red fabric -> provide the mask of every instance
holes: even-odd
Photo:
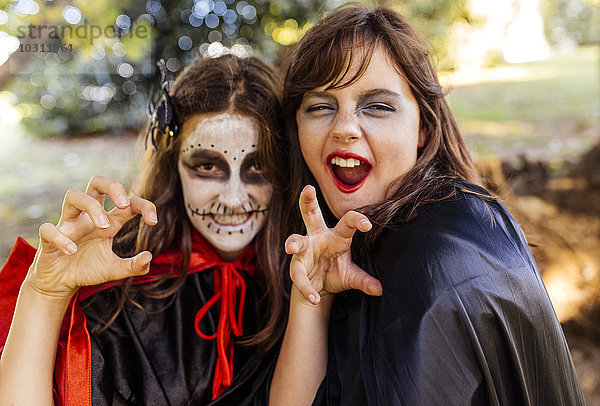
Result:
[[[63,320],[60,333],[54,372],[55,380],[54,397],[56,405],[91,405],[91,385],[90,342],[89,334],[86,328],[85,317],[81,309],[77,304],[77,295],[72,301]],[[4,347],[14,312],[20,288],[35,257],[36,249],[30,245],[22,238],[18,237],[7,261],[0,272],[0,352]]]
[[[56,403],[62,405],[91,405],[92,396],[91,383],[91,342],[89,332],[86,327],[86,318],[79,304],[78,293],[71,302],[63,320],[59,337],[55,367]]]
[[[196,332],[203,338],[209,340],[216,339],[218,356],[213,383],[213,400],[220,396],[233,381],[233,359],[234,347],[231,335],[239,336],[243,334],[242,322],[246,288],[244,277],[237,270],[243,270],[253,276],[255,272],[255,251],[253,246],[249,248],[233,262],[224,261],[208,242],[194,229],[192,233],[192,249],[188,274],[208,269],[215,269],[214,279],[215,287],[215,294],[198,312],[195,319]],[[153,280],[153,275],[169,273],[173,265],[181,262],[181,253],[176,251],[168,251],[158,256],[152,263],[153,268],[144,280]],[[204,334],[199,327],[199,323],[208,310],[220,299],[219,320],[216,333],[209,335]],[[236,304],[238,310],[236,315]]]
[[[234,263],[223,263],[218,268],[219,272],[215,274],[215,294],[198,312],[195,318],[195,328],[198,335],[207,340],[217,339],[217,346],[218,358],[213,381],[213,400],[222,394],[227,386],[231,385],[233,378],[233,342],[231,338],[232,331],[235,336],[241,336],[243,332],[242,322],[246,288],[244,278],[237,271]],[[220,310],[217,331],[210,336],[203,333],[200,329],[199,324],[206,313],[220,298]],[[235,311],[236,301],[238,305],[238,313],[236,318]]]
[[[249,248],[233,262],[225,262],[213,248],[194,228],[192,234],[192,249],[188,274],[215,268],[215,295],[198,312],[195,322],[197,333],[205,339],[217,339],[218,360],[213,381],[213,399],[222,394],[227,386],[231,385],[233,377],[233,342],[230,335],[240,336],[243,332],[242,321],[245,294],[245,280],[238,270],[245,270],[250,276],[255,274],[255,251],[253,246]],[[86,318],[78,303],[101,290],[118,285],[123,281],[116,281],[96,286],[82,287],[72,301],[63,320],[60,333],[55,366],[55,404],[60,405],[91,405],[91,345],[89,333],[86,327]],[[4,346],[12,320],[20,287],[36,254],[36,249],[19,236],[0,274],[0,354]],[[159,276],[172,274],[175,264],[181,263],[182,255],[180,251],[168,250],[152,260],[150,273],[134,279],[133,284],[145,283],[157,280]],[[217,331],[208,337],[199,330],[199,322],[211,306],[220,299],[220,311]],[[236,303],[238,310],[237,318],[235,314]]]
[[[22,238],[18,237],[5,264],[0,271],[0,353],[4,346],[12,320],[17,299],[21,285],[35,256],[36,249],[30,245]]]

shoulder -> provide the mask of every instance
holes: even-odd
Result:
[[[535,267],[525,239],[520,228],[510,214],[498,200],[490,196],[484,189],[466,183],[460,185],[435,201],[425,204],[418,208],[417,214],[413,220],[404,223],[396,222],[387,228],[369,251],[369,255],[375,266],[382,268],[401,263],[411,266],[425,267],[430,270],[445,270],[452,273],[454,283],[460,283],[460,273],[466,278],[472,278],[494,265],[509,269]]]
[[[383,283],[384,295],[394,309],[406,305],[404,298],[421,302],[426,307],[440,296],[450,292],[459,296],[508,297],[515,296],[515,292],[535,291],[536,298],[547,296],[540,276],[526,241],[518,225],[500,202],[493,198],[484,190],[473,185],[467,184],[443,198],[420,207],[416,216],[411,222],[395,224],[384,231],[370,250],[363,253],[363,266]]]

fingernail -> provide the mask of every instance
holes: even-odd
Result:
[[[76,245],[72,243],[68,243],[68,246],[67,244],[66,249],[69,254],[73,254],[77,251],[77,247]]]
[[[140,260],[142,264],[146,265],[150,263],[152,259],[152,255],[148,253],[148,256],[146,253],[143,253],[139,254],[139,260]]]
[[[316,302],[315,301],[315,296],[312,294],[310,294],[309,297],[309,301],[312,303]]]
[[[366,228],[370,228],[371,227],[371,223],[366,219],[362,219],[361,221],[361,225]]]
[[[127,196],[124,195],[120,195],[117,197],[117,201],[118,205],[123,207],[129,205],[129,202]]]
[[[156,214],[153,212],[152,212],[148,214],[148,219],[153,222],[158,222],[158,220]]]
[[[110,225],[110,223],[106,215],[102,214],[98,216],[98,224],[103,228],[108,228]]]

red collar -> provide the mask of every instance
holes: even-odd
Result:
[[[228,262],[223,259],[195,228],[191,227],[191,232],[192,246],[188,274],[192,274],[201,271],[230,263],[238,270],[243,270],[250,275],[254,276],[256,265],[255,257],[256,253],[254,245],[249,246],[234,262]],[[157,255],[151,262],[151,268],[148,274],[133,278],[133,284],[139,284],[157,281],[161,277],[168,275],[176,278],[179,274],[176,269],[182,262],[183,255],[181,250],[172,248],[164,251]],[[81,287],[78,296],[80,301],[89,298],[99,291],[122,284],[123,281],[114,281],[98,285]]]
[[[210,269],[214,269],[214,280],[215,294],[197,312],[194,323],[197,334],[207,340],[216,340],[218,357],[213,382],[213,400],[220,396],[233,381],[233,355],[234,347],[231,335],[238,337],[243,334],[242,324],[246,290],[246,285],[244,277],[240,271],[244,271],[251,276],[255,274],[256,264],[255,258],[256,253],[253,245],[246,249],[236,260],[229,262],[224,260],[202,236],[196,229],[192,227],[192,246],[188,274]],[[156,256],[151,263],[151,268],[148,274],[134,278],[133,285],[155,281],[163,276],[178,277],[178,268],[182,262],[183,254],[180,250],[169,249]],[[205,334],[201,331],[199,326],[202,319],[207,312],[217,301],[220,301],[217,331],[210,335]],[[83,300],[97,292],[122,283],[122,280],[101,285],[81,288],[79,292],[79,300]]]

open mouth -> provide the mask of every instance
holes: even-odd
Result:
[[[327,159],[327,163],[334,181],[339,190],[345,193],[350,193],[359,189],[364,183],[372,168],[372,166],[367,159],[355,154],[345,151],[336,151],[328,155]]]

